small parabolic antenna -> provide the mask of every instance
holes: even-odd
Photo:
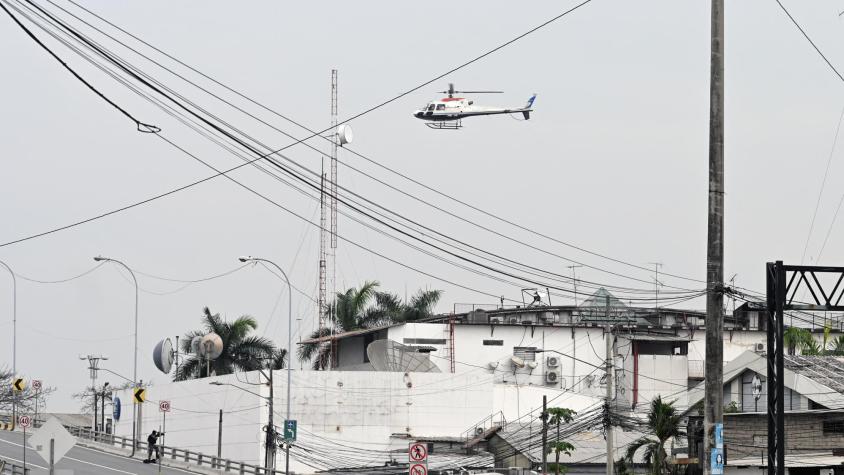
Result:
[[[199,346],[199,355],[205,358],[212,360],[216,359],[222,354],[223,348],[223,342],[221,337],[215,333],[209,333],[201,338]]]
[[[339,144],[342,146],[346,144],[352,143],[354,136],[351,126],[347,124],[342,124],[337,128],[337,133]]]
[[[191,353],[195,354],[199,354],[200,352],[200,344],[203,337],[198,335],[193,337],[191,341],[190,348]]]
[[[524,368],[526,364],[524,359],[520,357],[516,356],[512,356],[511,359],[514,366],[514,367],[519,368]]]
[[[162,372],[168,375],[173,365],[174,358],[174,354],[172,342],[168,337],[158,343],[153,350],[153,360],[157,368]]]

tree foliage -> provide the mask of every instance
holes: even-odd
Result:
[[[191,343],[193,338],[213,332],[220,336],[223,343],[223,352],[217,359],[208,362],[198,354],[188,356],[179,366],[174,377],[175,381],[207,377],[209,364],[211,374],[222,375],[240,371],[253,371],[270,365],[275,369],[285,368],[287,358],[287,350],[277,348],[270,339],[250,334],[258,328],[257,320],[250,316],[242,316],[230,322],[225,320],[218,314],[212,314],[209,308],[205,307],[203,311],[202,320],[203,329],[186,333],[181,343],[182,351],[189,354],[192,350]]]
[[[576,412],[568,408],[557,407],[553,408],[548,408],[546,412],[549,419],[549,424],[556,427],[556,437],[552,444],[548,447],[548,453],[555,453],[555,463],[550,465],[552,465],[556,475],[567,472],[567,468],[560,464],[560,456],[563,454],[570,456],[575,449],[573,445],[561,439],[560,431],[562,425],[570,423],[576,415]]]
[[[395,294],[379,290],[380,284],[376,281],[365,281],[359,288],[352,287],[343,292],[337,292],[333,301],[328,304],[325,315],[330,327],[315,331],[309,335],[309,339],[323,338],[332,334],[364,329],[375,328],[399,322],[413,321],[429,317],[433,314],[434,309],[442,294],[441,290],[419,290],[406,302]],[[329,365],[330,346],[325,343],[307,343],[299,346],[297,356],[302,361],[312,361],[312,369],[324,369]]]
[[[35,409],[36,399],[38,400],[39,412],[42,412],[46,407],[46,402],[49,395],[53,393],[55,389],[51,387],[44,387],[36,393],[28,382],[24,391],[17,393],[12,390],[13,374],[9,368],[3,367],[0,370],[0,412],[8,414],[12,413],[13,403],[16,404],[18,414],[33,414]]]
[[[678,437],[686,435],[681,428],[681,416],[671,402],[663,402],[660,395],[651,401],[647,419],[647,425],[653,435],[642,437],[632,442],[626,450],[624,467],[626,471],[634,466],[634,455],[643,449],[643,460],[649,467],[649,474],[654,475],[663,475],[671,472],[668,462],[668,455],[665,449],[666,443],[673,437]]]

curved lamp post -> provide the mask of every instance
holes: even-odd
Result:
[[[135,300],[134,323],[134,345],[133,368],[133,377],[132,375],[133,388],[137,386],[138,342],[138,295],[139,289],[137,280],[135,275],[131,268],[121,261],[116,259],[100,256],[98,256],[93,259],[98,262],[112,262],[118,264],[126,269],[132,277],[135,288]],[[137,435],[136,424],[137,420],[136,413],[136,404],[133,404],[133,420],[132,437],[133,441],[132,448],[132,456],[134,456],[137,443]]]
[[[291,374],[292,362],[292,287],[289,278],[281,267],[275,263],[269,260],[261,258],[249,256],[244,257],[239,257],[240,262],[255,262],[253,263],[261,262],[269,264],[276,268],[280,272],[287,284],[288,288],[288,302],[289,306],[288,313],[288,335],[287,364],[287,389],[286,412],[286,422],[290,420],[291,414],[291,394],[292,376]],[[289,474],[289,443],[285,445],[285,474]]]

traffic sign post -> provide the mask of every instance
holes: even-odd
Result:
[[[428,449],[427,444],[420,442],[414,442],[409,444],[408,452],[409,470],[409,475],[427,475],[428,471]]]
[[[42,388],[42,380],[32,380],[32,387],[35,392],[35,401],[34,420],[37,421],[38,417],[38,402],[40,391]]]
[[[23,428],[23,444],[22,442],[23,450],[23,455],[22,459],[23,465],[23,469],[24,475],[26,472],[26,430],[31,424],[31,418],[25,415],[21,415],[18,420],[19,425]]]
[[[409,470],[409,475],[427,475],[428,471],[426,464],[416,463],[410,465]]]
[[[284,430],[283,437],[285,441],[291,442],[297,439],[297,420],[285,420],[284,425]]]
[[[146,389],[142,388],[135,388],[134,392],[133,393],[133,399],[136,404],[141,404],[145,401],[146,397]]]
[[[170,401],[162,400],[159,403],[159,410],[162,414],[163,419],[162,424],[160,451],[158,462],[158,472],[161,473],[161,458],[163,457],[165,445],[164,444],[164,439],[166,431],[166,414],[171,411],[171,406]]]

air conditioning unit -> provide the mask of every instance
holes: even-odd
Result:
[[[762,353],[766,351],[766,344],[761,342],[755,344],[755,352],[760,353]]]
[[[517,318],[510,318],[509,323],[512,324],[517,324],[519,323],[519,319]]]
[[[534,323],[533,321],[529,320],[525,320],[521,322],[524,325],[533,325]]]
[[[490,317],[489,319],[489,323],[492,324],[500,324],[502,323],[502,319],[497,317]]]
[[[550,356],[546,358],[546,366],[550,368],[555,368],[559,366],[560,362],[558,357],[554,356]]]
[[[486,430],[482,427],[476,427],[475,430],[475,434],[479,436],[480,435],[482,435],[485,431]]]
[[[545,373],[545,382],[548,384],[555,384],[559,383],[560,375],[559,371],[555,370],[547,370]]]

